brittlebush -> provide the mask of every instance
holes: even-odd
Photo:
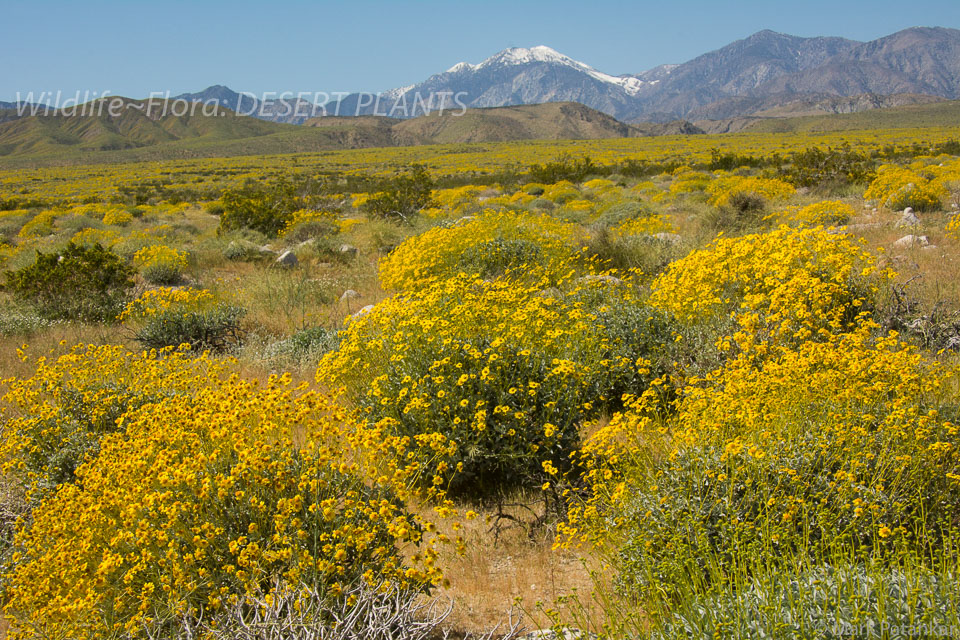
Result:
[[[218,612],[252,598],[269,596],[274,589],[320,593],[334,609],[348,589],[362,582],[373,588],[419,589],[440,579],[435,548],[423,539],[429,525],[405,511],[408,469],[377,463],[378,453],[362,447],[392,447],[395,443],[363,433],[347,414],[321,394],[292,386],[288,377],[272,377],[265,386],[214,373],[202,358],[198,365],[174,355],[130,356],[118,348],[102,347],[68,354],[51,369],[42,364],[35,380],[13,381],[9,398],[22,414],[5,428],[8,470],[29,470],[33,442],[42,446],[49,433],[37,430],[38,421],[51,427],[76,420],[69,397],[71,386],[78,385],[93,409],[116,407],[120,410],[92,419],[114,423],[99,436],[97,450],[86,456],[72,478],[42,500],[18,531],[10,564],[4,575],[7,617],[13,620],[12,638],[156,637],[203,621],[216,628]],[[94,379],[102,371],[113,371],[119,383],[129,377],[139,401],[113,400],[109,385],[98,385]],[[421,551],[411,558],[400,551],[419,547]]]
[[[486,211],[474,218],[461,221],[449,226],[438,226],[405,241],[380,263],[380,278],[384,287],[393,290],[409,290],[424,286],[434,279],[453,276],[462,273],[487,278],[512,273],[536,281],[542,276],[557,280],[570,271],[570,258],[575,253],[576,227],[545,215],[502,211]]]
[[[583,448],[592,497],[573,508],[563,532],[566,543],[594,542],[616,558],[623,593],[673,595],[708,590],[725,576],[828,563],[871,559],[893,562],[904,553],[936,554],[951,542],[960,501],[960,431],[958,427],[957,367],[941,365],[900,343],[895,335],[874,339],[871,324],[824,341],[774,349],[762,361],[745,352],[703,379],[691,379],[669,411],[652,390],[630,401],[630,409],[617,415]]]
[[[670,341],[668,324],[663,315],[645,306],[626,284],[618,287],[601,280],[584,283],[565,293],[504,281],[491,282],[460,276],[432,284],[421,291],[395,296],[349,323],[338,350],[324,357],[316,374],[321,385],[341,387],[369,423],[388,433],[411,439],[441,436],[452,448],[426,479],[456,495],[471,499],[483,499],[516,489],[539,486],[556,471],[570,469],[569,455],[579,443],[578,426],[602,407],[617,402],[624,390],[639,384],[651,374],[650,358],[661,343]]]
[[[829,232],[823,228],[799,229],[783,227],[773,231],[734,238],[719,238],[708,246],[673,263],[652,284],[651,302],[691,324],[729,314],[735,319],[741,330],[726,340],[746,349],[755,346],[762,349],[770,342],[800,342],[811,339],[818,340],[853,326],[858,316],[869,310],[886,275],[877,269],[874,258],[848,236]]]

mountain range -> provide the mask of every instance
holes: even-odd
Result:
[[[442,105],[447,109],[498,107],[551,102],[578,102],[628,123],[649,122],[720,120],[748,116],[799,103],[815,105],[825,113],[859,110],[929,101],[926,96],[945,99],[960,99],[960,30],[936,27],[913,27],[867,43],[833,37],[799,37],[765,30],[684,63],[663,65],[640,73],[615,75],[603,72],[545,46],[506,49],[477,64],[462,62],[423,81],[375,95],[356,93],[326,104],[326,110],[303,101],[275,100],[263,102],[220,86],[177,97],[197,101],[217,100],[222,106],[264,119],[300,124],[318,115],[379,115],[402,118],[419,116]],[[892,95],[904,96],[891,101],[882,99]]]
[[[559,101],[577,101],[626,122],[716,119],[747,115],[800,99],[816,102],[835,98],[868,95],[918,94],[950,99],[960,98],[960,29],[916,27],[868,42],[829,37],[804,38],[765,30],[679,65],[663,65],[638,74],[614,75],[601,72],[545,46],[507,49],[478,64],[462,62],[419,83],[382,93],[378,112],[389,114],[406,97],[458,93],[466,107],[487,107]],[[370,105],[357,109],[362,93],[345,99],[340,112],[373,113]],[[869,99],[860,106],[871,107]]]

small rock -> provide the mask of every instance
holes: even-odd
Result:
[[[923,245],[922,250],[927,251],[935,250],[938,248],[937,245],[930,244],[925,246],[924,247]]]
[[[360,251],[356,247],[348,244],[344,244],[340,246],[339,251],[340,254],[350,257],[356,257]]]
[[[296,245],[295,250],[298,250],[313,246],[316,241],[314,238],[310,238]]]
[[[340,302],[345,301],[352,299],[360,298],[360,294],[354,290],[349,289],[344,291],[340,298]]]
[[[299,262],[297,257],[293,252],[288,250],[283,253],[277,258],[276,263],[281,266],[289,268],[292,268],[297,266]]]
[[[906,248],[916,246],[925,247],[929,245],[929,242],[927,236],[922,236],[906,235],[893,243],[893,246],[897,248]]]
[[[920,225],[920,220],[909,206],[904,212],[903,215],[896,225],[898,227],[906,227]]]
[[[663,232],[653,234],[653,237],[667,244],[675,245],[682,243],[682,238],[679,234]]]
[[[366,305],[350,316],[351,319],[359,318],[369,313],[374,309],[374,305]]]

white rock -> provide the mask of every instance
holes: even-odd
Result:
[[[915,226],[920,224],[920,219],[916,215],[911,208],[907,208],[904,212],[903,215],[896,225],[898,227],[908,227]]]
[[[344,291],[340,298],[340,301],[346,301],[351,299],[355,299],[360,297],[360,295],[357,291],[350,289]]]
[[[893,246],[897,248],[907,248],[915,246],[925,247],[929,245],[929,242],[927,236],[906,235],[893,243]]]
[[[361,317],[369,313],[374,309],[374,305],[370,304],[372,305],[367,305],[363,307],[349,317],[351,319],[356,319]]]
[[[281,266],[289,268],[296,267],[299,262],[297,257],[293,252],[288,250],[283,253],[277,258],[276,263]]]

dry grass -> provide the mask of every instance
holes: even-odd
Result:
[[[507,521],[497,521],[495,510],[481,510],[477,518],[460,521],[466,552],[460,556],[451,548],[444,550],[439,560],[450,585],[439,589],[436,596],[453,600],[454,608],[445,625],[454,636],[481,634],[506,624],[512,612],[515,619],[519,618],[526,629],[549,628],[553,623],[544,611],[554,610],[566,619],[581,619],[585,615],[598,628],[605,620],[602,610],[592,599],[595,575],[600,562],[592,556],[571,551],[553,548],[555,536],[551,526],[526,526]],[[533,519],[527,507],[535,511],[538,506],[533,498],[526,498],[519,507],[504,508],[505,512],[529,522]],[[557,601],[574,594],[585,608],[576,612],[571,606]],[[451,527],[446,522],[441,528]]]

